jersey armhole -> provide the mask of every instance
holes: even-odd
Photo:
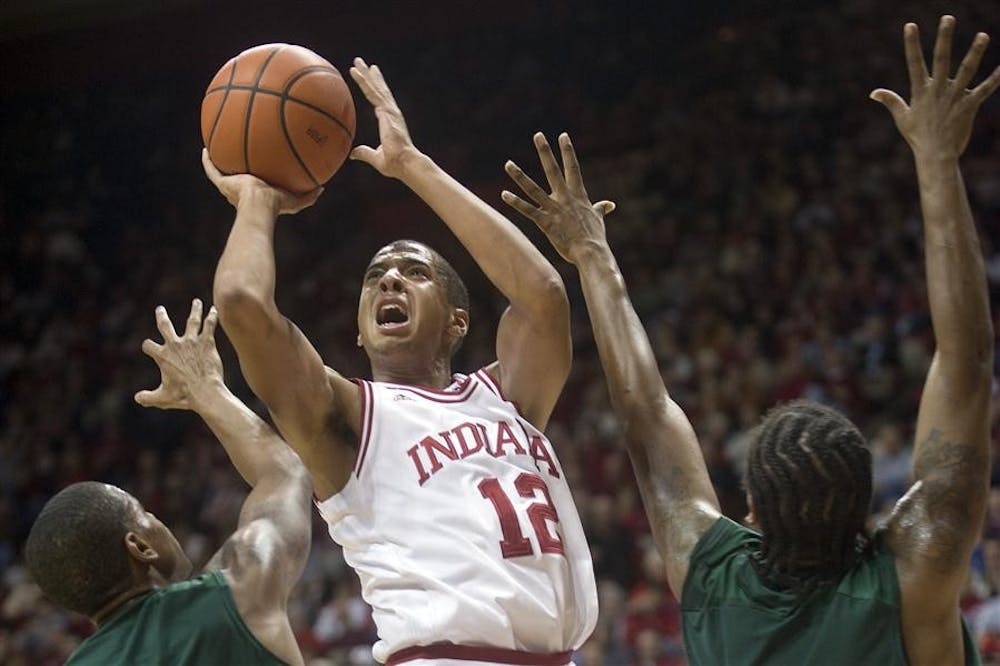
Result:
[[[368,455],[372,437],[374,404],[373,398],[374,392],[372,382],[358,378],[351,379],[356,385],[359,393],[360,417],[360,428],[353,467],[346,483],[339,491],[322,500],[313,493],[313,502],[322,517],[328,522],[335,520],[331,516],[341,514],[352,500],[350,499],[357,490],[356,485],[359,481]]]
[[[356,478],[360,478],[371,440],[374,407],[373,400],[373,388],[370,382],[359,378],[353,380],[358,387],[360,403],[360,417],[361,429],[358,435],[358,443],[355,464],[353,468],[353,474]]]
[[[692,582],[699,577],[695,575],[699,564],[717,548],[724,547],[728,550],[732,549],[729,543],[736,534],[732,528],[742,529],[739,525],[725,516],[720,516],[699,539],[692,550],[688,562],[688,571],[678,601],[683,609],[684,599],[689,598],[689,592],[696,583]]]
[[[238,609],[229,578],[223,570],[215,569],[205,573],[210,577],[223,589],[221,593],[224,607],[230,619],[239,632],[258,649],[280,663],[287,663],[263,644],[250,628]]]

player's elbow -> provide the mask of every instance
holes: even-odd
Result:
[[[531,291],[533,310],[543,317],[550,321],[557,317],[569,319],[570,311],[568,296],[563,281],[557,272],[553,269],[545,274],[543,278],[533,285]]]
[[[228,329],[253,327],[256,320],[267,313],[268,305],[267,300],[260,294],[243,283],[221,276],[216,281],[213,295],[215,304],[224,327]]]
[[[994,364],[994,356],[993,339],[970,343],[963,347],[952,347],[940,344],[935,353],[935,360],[939,373],[946,377],[956,394],[973,395],[980,393],[988,393],[992,385]]]
[[[258,484],[263,483],[273,487],[282,488],[284,492],[297,496],[308,504],[313,492],[312,478],[308,470],[296,452],[286,445],[268,461],[267,468],[261,471]]]
[[[663,391],[638,390],[624,392],[615,402],[623,433],[627,442],[643,442],[647,439],[650,432],[661,432],[680,409]]]

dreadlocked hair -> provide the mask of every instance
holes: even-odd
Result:
[[[745,479],[762,533],[760,548],[750,559],[760,576],[779,582],[785,587],[807,593],[820,585],[835,583],[855,562],[870,543],[864,526],[872,498],[872,456],[863,436],[850,420],[831,408],[809,401],[794,401],[772,409],[762,420],[749,451]]]

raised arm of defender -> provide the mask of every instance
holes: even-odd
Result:
[[[378,120],[381,143],[377,148],[358,146],[350,157],[370,164],[382,174],[402,181],[433,209],[470,253],[489,279],[507,298],[510,305],[501,320],[497,334],[497,364],[489,368],[508,396],[536,427],[544,428],[567,377],[571,363],[571,345],[568,301],[560,276],[544,257],[511,222],[454,179],[414,146],[401,111],[378,67],[358,58],[350,73],[374,108]],[[543,150],[549,150],[541,135],[536,135],[536,143]]]
[[[980,105],[1000,84],[1000,69],[972,90],[967,88],[979,65],[989,37],[979,32],[953,79],[949,78],[954,17],[942,17],[934,51],[932,74],[927,73],[915,24],[904,26],[904,39],[911,89],[909,105],[896,94],[880,88],[871,97],[887,107],[914,154],[924,221],[926,264],[930,311],[937,347],[924,388],[918,416],[914,457],[915,485],[898,504],[888,526],[901,588],[905,645],[913,663],[959,663],[962,643],[957,603],[965,583],[969,557],[981,529],[989,480],[989,400],[992,380],[993,336],[983,260],[958,164],[971,135],[972,122]],[[951,637],[942,642],[942,629]]]
[[[140,405],[165,409],[189,409],[199,414],[216,436],[239,472],[253,489],[243,504],[237,529],[205,569],[222,569],[227,578],[238,610],[251,631],[269,650],[291,664],[303,663],[286,614],[287,598],[304,569],[311,541],[311,485],[303,464],[283,440],[260,418],[228,390],[223,381],[222,366],[213,338],[218,316],[213,307],[202,323],[202,303],[195,299],[183,335],[178,336],[163,306],[156,308],[156,321],[164,343],[145,340],[141,349],[156,362],[161,372],[161,385],[154,390],[137,392],[135,399]]]
[[[675,594],[680,597],[691,553],[699,538],[721,514],[696,437],[686,415],[667,393],[649,340],[628,296],[623,278],[607,242],[603,217],[615,207],[611,202],[590,203],[570,138],[564,133],[560,138],[565,178],[550,152],[536,141],[542,163],[554,191],[550,196],[513,163],[508,163],[508,173],[536,206],[507,191],[502,194],[505,201],[539,226],[562,256],[577,267],[614,408],[624,430],[625,439],[658,547],[665,558],[669,582]]]

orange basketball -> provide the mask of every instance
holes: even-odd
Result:
[[[343,163],[350,151],[355,131],[355,108],[350,90],[338,70],[317,54],[300,46],[278,43],[258,46],[244,51],[227,62],[213,78],[206,91],[201,110],[201,133],[212,161],[224,174],[250,173],[277,187],[296,193],[306,193],[327,182]]]

